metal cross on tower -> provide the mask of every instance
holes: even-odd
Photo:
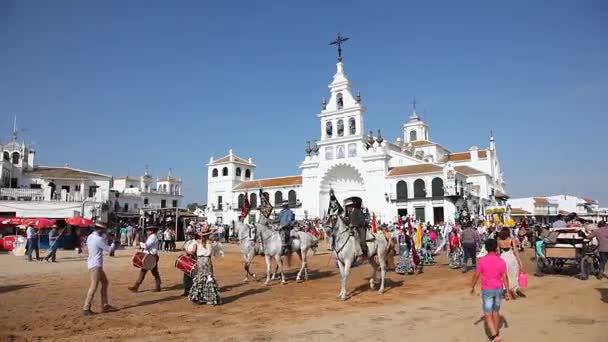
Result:
[[[338,57],[337,59],[340,63],[342,60],[342,47],[341,49],[342,44],[348,40],[350,38],[348,37],[342,37],[340,33],[338,33],[336,40],[329,43],[331,44],[328,45],[337,45],[338,49]]]

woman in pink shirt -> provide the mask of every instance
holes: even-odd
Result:
[[[510,297],[509,291],[506,292],[502,289],[509,289],[509,283],[507,275],[507,266],[504,260],[496,254],[497,248],[497,241],[493,239],[488,239],[485,243],[485,247],[487,255],[479,259],[477,265],[477,269],[473,277],[471,289],[471,294],[474,295],[475,285],[481,277],[482,297],[482,303],[486,324],[491,335],[491,341],[496,342],[502,341],[499,336],[500,318],[499,311],[503,294],[505,293],[505,299],[509,301]]]

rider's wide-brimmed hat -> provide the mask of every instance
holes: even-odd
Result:
[[[345,207],[354,205],[358,207],[360,207],[362,202],[362,200],[361,198],[356,196],[352,196],[344,200],[344,205]]]
[[[98,222],[96,222],[94,227],[96,228],[94,229],[107,229],[107,226],[105,224]]]
[[[289,202],[287,201],[282,201],[282,206],[288,206],[289,204]]]

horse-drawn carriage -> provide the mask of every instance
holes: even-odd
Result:
[[[577,276],[585,279],[591,274],[595,274],[599,269],[599,263],[596,251],[597,247],[597,243],[584,238],[584,234],[580,234],[584,227],[570,227],[568,228],[552,228],[545,240],[545,255],[546,261],[545,266],[560,274],[566,268],[570,267],[578,271]]]

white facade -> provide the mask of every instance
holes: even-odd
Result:
[[[505,183],[503,179],[493,136],[487,148],[481,149],[474,146],[467,152],[452,153],[444,147],[431,141],[429,127],[414,110],[404,125],[402,133],[403,138],[393,143],[382,139],[380,129],[377,135],[365,134],[364,117],[366,110],[359,95],[354,97],[351,92],[352,85],[345,72],[343,63],[338,61],[336,72],[329,86],[330,94],[329,101],[323,100],[321,113],[317,114],[320,126],[320,139],[311,147],[307,148],[307,155],[300,165],[301,175],[266,179],[255,179],[255,165],[238,157],[230,150],[229,154],[217,161],[211,160],[208,165],[208,217],[210,221],[232,221],[238,218],[241,199],[245,193],[259,205],[259,188],[268,193],[272,205],[280,207],[278,199],[289,200],[298,218],[315,218],[324,216],[329,202],[329,192],[332,188],[340,200],[353,196],[361,197],[366,207],[384,222],[389,221],[404,215],[412,215],[421,220],[431,222],[453,221],[455,210],[467,200],[471,210],[480,214],[486,206],[499,204],[505,197]],[[249,178],[235,173],[237,168],[252,170]]]
[[[31,218],[45,217],[50,218],[68,218],[78,216],[105,219],[106,209],[102,206],[108,201],[111,182],[111,176],[69,167],[34,166],[35,151],[24,143],[18,143],[14,138],[13,141],[0,147],[2,153],[0,195],[0,216],[5,217],[13,216]]]
[[[169,174],[168,176],[157,178],[155,185],[152,177],[146,171],[144,175],[139,177],[120,177],[114,180],[114,184],[112,188],[112,208],[115,213],[124,213],[139,214],[141,209],[175,208],[180,206],[182,197],[181,192],[182,180]]]
[[[607,215],[600,209],[598,201],[588,198],[564,194],[560,195],[529,197],[508,199],[508,205],[513,209],[521,209],[528,212],[538,220],[545,221],[553,221],[557,215],[567,215],[571,213],[576,213],[579,217],[597,222]]]

